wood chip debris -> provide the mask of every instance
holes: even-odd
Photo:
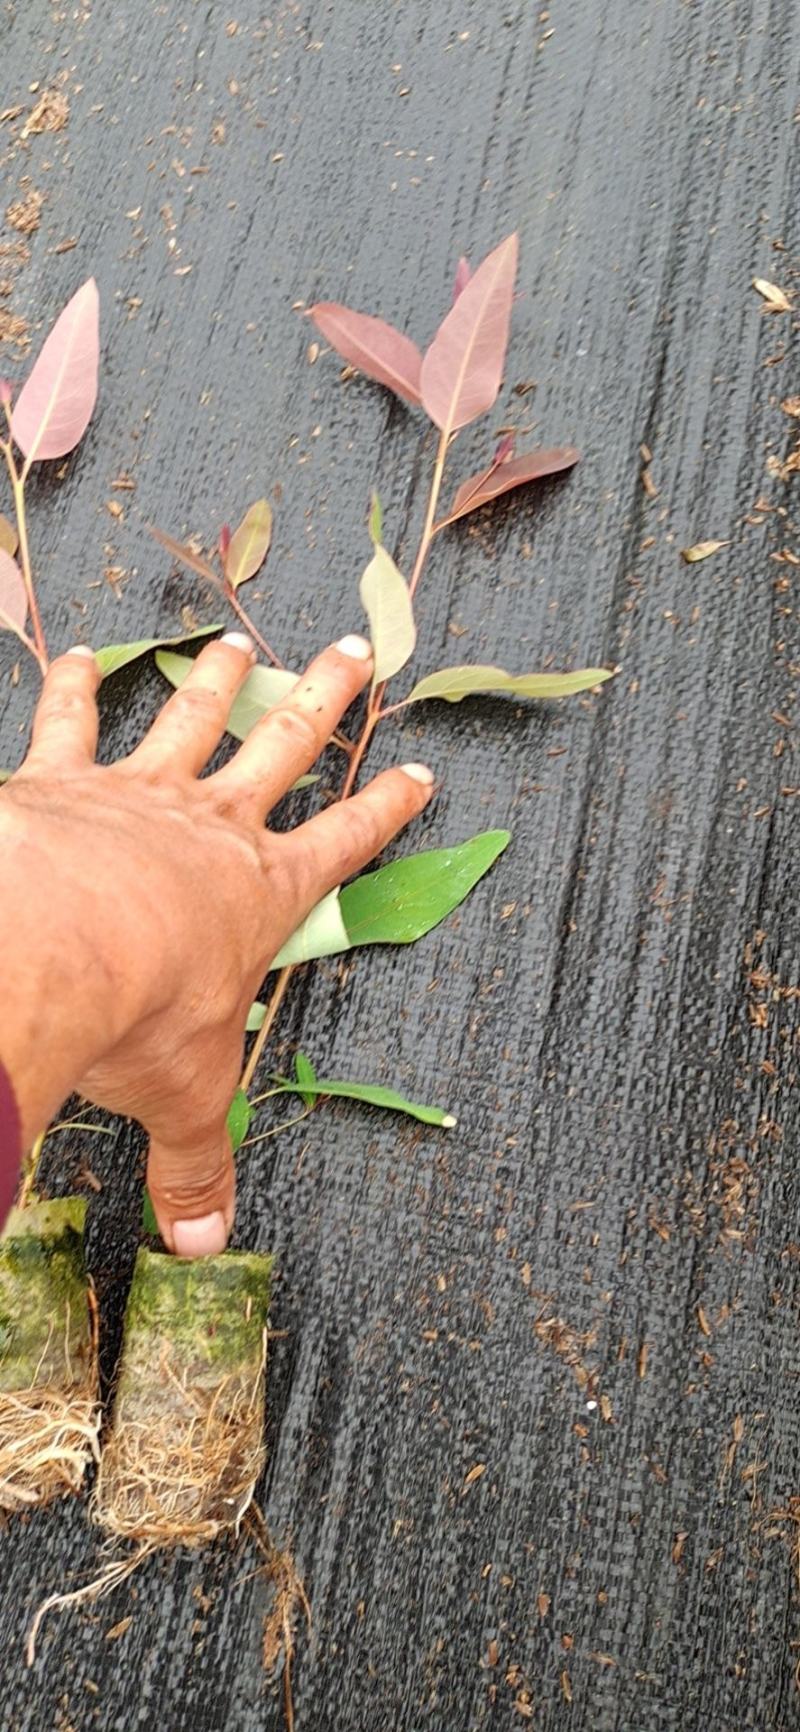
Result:
[[[29,116],[20,134],[23,139],[32,134],[61,131],[66,126],[69,116],[69,104],[66,96],[61,91],[47,90],[42,95]]]
[[[10,227],[25,235],[30,235],[36,232],[40,224],[44,195],[38,190],[32,187],[24,195],[6,208],[6,219]]]
[[[481,1462],[476,1462],[468,1471],[465,1476],[462,1488],[462,1496],[466,1493],[470,1486],[480,1479],[485,1472],[486,1468],[486,1464]]]
[[[701,561],[713,555],[723,548],[731,544],[730,541],[716,540],[711,539],[700,542],[681,550],[681,556],[684,561],[689,564]]]
[[[792,311],[792,304],[781,288],[765,279],[753,278],[752,287],[761,295],[765,302],[765,311],[772,313],[783,313]]]
[[[792,417],[800,417],[800,396],[795,396],[784,399],[780,405],[783,412]]]

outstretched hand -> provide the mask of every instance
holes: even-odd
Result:
[[[264,828],[270,809],[314,762],[372,672],[371,648],[363,638],[346,637],[315,659],[285,700],[265,715],[223,769],[199,779],[224,732],[229,709],[256,659],[248,638],[234,632],[205,648],[133,754],[109,766],[96,765],[98,667],[91,651],[79,647],[53,663],[45,680],[27,758],[0,794],[0,928],[5,976],[0,1018],[0,1054],[13,1083],[27,1140],[31,1142],[73,1087],[96,1105],[139,1119],[149,1135],[148,1184],[162,1237],[179,1256],[210,1254],[224,1249],[234,1216],[234,1171],[225,1119],[240,1074],[246,1013],[274,956],[317,901],[349,875],[364,867],[429,800],[434,780],[425,766],[409,765],[381,773],[348,802],[332,805],[285,835]]]

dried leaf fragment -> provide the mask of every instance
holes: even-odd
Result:
[[[467,1491],[470,1486],[482,1477],[486,1469],[486,1464],[482,1462],[476,1462],[468,1471],[465,1476],[462,1488],[462,1496]]]
[[[784,292],[781,288],[765,279],[755,278],[752,285],[765,301],[766,305],[765,311],[779,313],[792,311],[792,305]]]
[[[32,134],[61,131],[66,125],[69,115],[69,102],[61,91],[47,90],[42,95],[32,111],[20,135],[23,139]]]
[[[713,555],[726,546],[731,545],[730,541],[714,540],[706,540],[681,550],[681,556],[686,563],[693,563],[701,561]]]

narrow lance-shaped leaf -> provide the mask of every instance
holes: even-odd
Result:
[[[344,887],[340,895],[341,913],[351,946],[373,943],[408,943],[416,941],[447,917],[465,898],[509,843],[509,831],[487,831],[454,848],[426,851],[394,861]]]
[[[321,333],[343,359],[376,381],[388,387],[403,399],[417,405],[420,401],[420,374],[422,362],[421,352],[412,340],[381,319],[353,311],[338,303],[324,302],[314,305],[310,310],[311,316]]]
[[[298,1051],[294,1058],[295,1079],[300,1088],[304,1090],[302,1097],[305,1106],[311,1107],[318,1097],[317,1078],[314,1066],[308,1057],[303,1053]]]
[[[55,323],[12,410],[12,435],[28,462],[62,457],[75,448],[87,428],[96,402],[99,364],[99,298],[95,279],[91,279],[77,291]]]
[[[176,560],[219,587],[219,575],[205,558],[187,544],[181,542],[156,526],[149,525],[149,532],[171,555]]]
[[[288,670],[259,665],[251,671],[232,705],[227,724],[227,732],[241,741],[246,739],[259,720],[292,690],[299,676]],[[193,667],[193,659],[160,649],[155,658],[160,672],[178,689]]]
[[[0,512],[0,551],[4,551],[13,557],[17,553],[18,541],[17,528]]]
[[[333,891],[308,917],[296,938],[304,954],[294,960],[313,960],[316,956],[337,954],[370,943],[410,943],[422,937],[450,914],[465,898],[507,845],[511,835],[506,831],[483,832],[464,843],[448,849],[425,851],[399,860],[360,877],[340,891]],[[252,1004],[246,1024],[249,1033],[261,1028],[266,1011],[264,1004]],[[296,941],[292,937],[279,955],[289,957]],[[335,920],[340,934],[336,949],[332,948]],[[325,948],[318,948],[314,922],[319,918],[319,944]],[[276,957],[272,968],[282,965]]]
[[[505,694],[536,699],[557,699],[587,690],[613,677],[612,670],[604,668],[586,668],[564,673],[536,673],[513,675],[498,667],[486,666],[456,666],[440,670],[425,677],[414,686],[404,704],[436,698],[455,703],[474,695]]]
[[[444,522],[451,523],[506,493],[530,482],[559,474],[571,468],[579,461],[580,453],[573,446],[536,451],[502,461],[498,465],[465,480],[459,487]]]
[[[232,536],[225,557],[225,576],[234,589],[254,577],[265,560],[271,542],[273,515],[267,499],[261,499],[250,506],[242,522]]]
[[[184,632],[178,635],[138,640],[112,645],[103,646],[95,652],[95,657],[103,677],[106,678],[128,664],[152,650],[193,641],[205,638],[222,629],[222,625],[218,622],[191,632]]]
[[[283,1092],[301,1094],[305,1104],[309,1105],[320,1096],[350,1099],[381,1108],[401,1112],[421,1122],[443,1128],[453,1128],[457,1122],[455,1116],[445,1110],[414,1101],[395,1090],[377,1085],[348,1080],[316,1077],[311,1066],[312,1088],[308,1076],[299,1077],[299,1061],[304,1055],[298,1054],[296,1062],[298,1080],[294,1082],[280,1076],[274,1076],[273,1080]]]
[[[416,640],[416,630],[410,593],[405,580],[384,546],[376,545],[373,557],[363,573],[360,584],[361,600],[369,619],[374,658],[373,685],[378,686],[403,667],[413,652]]]
[[[381,544],[383,537],[383,517],[381,501],[377,491],[373,490],[371,498],[371,506],[368,524],[370,537],[375,545]]]
[[[226,1124],[231,1143],[232,1152],[236,1153],[244,1140],[250,1124],[252,1109],[245,1093],[240,1087],[235,1094],[227,1115]]]
[[[518,251],[517,235],[512,234],[482,262],[466,285],[442,323],[424,357],[421,372],[422,403],[432,421],[448,436],[492,407],[500,388],[507,347]]]
[[[274,959],[271,965],[272,970],[339,953],[349,948],[350,942],[341,914],[339,892],[337,888],[329,893],[315,906],[302,924],[286,942]]]
[[[9,629],[24,630],[28,608],[28,599],[23,574],[16,562],[5,549],[0,549],[0,629]]]

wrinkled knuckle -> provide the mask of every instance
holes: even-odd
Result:
[[[230,1187],[231,1175],[229,1160],[224,1159],[220,1148],[203,1167],[193,1167],[185,1171],[175,1171],[162,1175],[157,1172],[150,1179],[150,1188],[156,1201],[164,1205],[172,1213],[184,1211],[191,1216],[199,1216],[219,1206],[219,1197]]]
[[[312,717],[306,710],[295,708],[274,711],[272,719],[276,732],[292,749],[299,748],[303,751],[316,755],[319,749],[319,739],[318,730]]]
[[[349,842],[353,856],[372,858],[379,850],[383,841],[382,831],[376,812],[370,807],[359,808],[355,804],[349,814]]]
[[[178,714],[184,716],[189,723],[209,721],[216,721],[223,711],[220,696],[211,688],[200,686],[185,686],[177,693],[173,701]]]
[[[42,717],[47,723],[64,724],[85,712],[85,699],[83,693],[64,687],[57,687],[47,696],[42,705]]]

